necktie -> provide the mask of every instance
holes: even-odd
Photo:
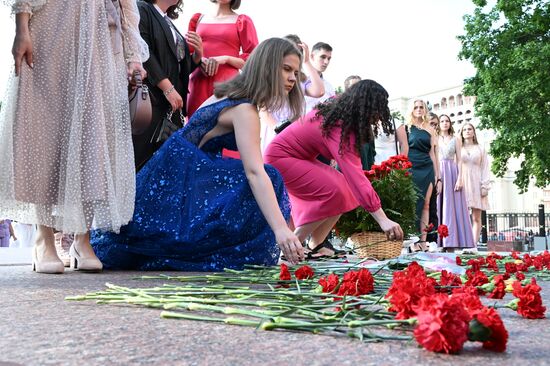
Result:
[[[176,52],[178,62],[179,62],[184,59],[185,55],[185,45],[184,43],[185,41],[183,37],[176,29],[175,26],[171,20],[166,14],[164,17],[167,22],[172,29],[175,36]]]

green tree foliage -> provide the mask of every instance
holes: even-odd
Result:
[[[465,16],[465,34],[458,37],[463,45],[459,57],[470,61],[477,69],[476,75],[465,81],[465,94],[477,96],[476,113],[480,118],[482,128],[489,128],[495,130],[496,138],[491,144],[490,152],[493,158],[492,171],[498,176],[503,176],[507,169],[507,161],[514,156],[522,160],[520,169],[516,173],[515,184],[523,191],[527,190],[530,179],[534,178],[536,186],[544,187],[550,184],[550,2],[546,0],[498,0],[491,9],[485,0],[472,0],[476,7],[473,14]]]

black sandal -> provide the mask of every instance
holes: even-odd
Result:
[[[328,239],[326,239],[320,244],[311,250],[307,244],[306,248],[310,250],[306,255],[306,259],[310,260],[323,259],[328,259],[341,258],[346,256],[347,252],[343,250],[336,249]],[[330,255],[323,254],[323,255],[316,256],[312,255],[319,252],[323,247],[334,252],[334,254]]]

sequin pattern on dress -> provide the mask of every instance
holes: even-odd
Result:
[[[198,110],[187,125],[172,136],[140,171],[137,177],[136,201],[134,217],[130,224],[122,228],[120,235],[101,232],[94,233],[92,244],[98,256],[107,268],[153,270],[221,271],[225,268],[241,268],[246,264],[273,265],[278,261],[279,252],[273,233],[262,214],[251,191],[241,160],[223,158],[220,151],[224,148],[236,149],[234,132],[213,138],[203,145],[200,150],[197,146],[204,135],[216,125],[219,113],[225,108],[247,101],[225,99]],[[266,170],[273,184],[283,215],[288,219],[290,212],[289,200],[280,175],[273,167],[266,165]]]

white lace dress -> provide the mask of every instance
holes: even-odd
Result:
[[[127,95],[126,62],[141,62],[148,58],[147,46],[138,35],[139,14],[134,0],[119,0],[124,20],[108,18],[107,12],[113,9],[113,0],[0,0],[5,4],[12,5],[14,13],[25,12],[32,14],[29,24],[33,45],[34,65],[32,69],[24,63],[19,77],[10,78],[0,117],[0,216],[30,224],[41,224],[71,233],[83,233],[93,227],[116,231],[131,219],[134,207],[135,177]]]

